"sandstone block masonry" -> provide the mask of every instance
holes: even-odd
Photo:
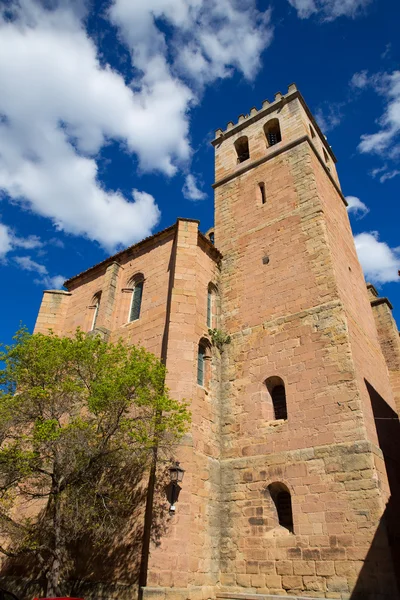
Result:
[[[35,330],[69,335],[78,325],[114,341],[121,337],[129,343],[141,343],[165,361],[168,369],[167,385],[175,397],[190,399],[193,416],[192,427],[176,454],[186,471],[175,517],[165,517],[163,533],[151,548],[143,593],[146,598],[192,600],[218,597],[236,600],[255,597],[328,598],[386,600],[398,598],[400,558],[399,493],[399,457],[400,359],[399,334],[387,299],[379,298],[373,285],[367,288],[357,256],[332,151],[294,84],[285,96],[281,94],[215,134],[215,227],[205,236],[199,233],[197,221],[178,219],[176,224],[67,281],[66,292],[46,291]],[[138,582],[138,571],[127,566],[110,577],[110,583],[133,586]],[[230,336],[230,343],[217,343],[209,334],[210,327]]]

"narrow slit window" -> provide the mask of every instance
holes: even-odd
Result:
[[[132,296],[131,306],[130,310],[129,321],[131,322],[139,319],[141,310],[141,306],[143,293],[143,289],[144,281],[137,281],[134,285]]]
[[[234,145],[236,150],[237,156],[237,163],[240,163],[246,161],[250,156],[249,149],[249,145],[247,136],[243,136],[237,140],[236,141]]]
[[[214,232],[210,232],[209,237],[211,243],[214,244],[215,242],[215,237]]]
[[[259,195],[261,202],[261,204],[265,204],[266,202],[266,197],[265,184],[262,182],[258,184],[259,190]]]
[[[324,157],[326,163],[329,163],[329,157],[325,149],[323,149],[323,153]]]
[[[212,290],[209,286],[207,293],[207,326],[208,328],[212,328],[212,323],[213,297]]]
[[[265,137],[266,135],[267,147],[271,147],[282,141],[280,125],[279,121],[276,117],[265,124],[264,129]]]
[[[203,386],[204,386],[205,381],[205,355],[206,351],[204,346],[200,343],[198,348],[197,371],[197,381],[198,385]]]
[[[310,124],[310,127],[311,137],[314,138],[316,137],[316,134],[312,126]]]
[[[92,304],[94,308],[91,330],[94,330],[96,326],[99,310],[100,307],[101,293],[99,293],[95,295],[95,296]]]

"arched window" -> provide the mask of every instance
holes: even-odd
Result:
[[[264,131],[266,138],[267,142],[267,146],[270,147],[282,141],[280,126],[279,121],[276,117],[267,122],[264,126]]]
[[[291,495],[289,490],[285,484],[278,482],[276,482],[269,485],[268,489],[275,506],[279,525],[287,529],[292,532],[294,531],[293,524],[293,517]]]
[[[131,322],[139,319],[141,310],[142,299],[143,293],[144,280],[143,275],[138,275],[131,280],[131,284],[133,287],[132,295],[129,313],[129,322]]]
[[[265,383],[271,397],[273,408],[274,413],[274,417],[276,420],[280,419],[287,420],[287,412],[286,395],[284,383],[281,377],[273,376],[268,378]]]
[[[314,138],[316,137],[316,134],[312,126],[310,124],[310,127],[311,137]]]
[[[198,385],[204,386],[205,380],[205,355],[206,351],[205,346],[200,343],[198,347],[197,371],[197,381]]]
[[[204,338],[200,340],[198,347],[197,360],[197,384],[203,387],[208,387],[210,380],[210,362],[211,356],[210,345],[208,341]]]
[[[237,163],[239,163],[243,162],[248,159],[250,157],[248,140],[247,136],[241,136],[234,144],[237,155]]]
[[[207,327],[211,328],[212,326],[212,317],[213,305],[212,290],[210,286],[208,286],[207,297]]]
[[[208,286],[207,293],[207,328],[214,328],[218,325],[216,324],[217,310],[217,289],[215,285],[210,282]]]
[[[214,231],[211,231],[209,234],[209,239],[212,244],[216,243],[215,242],[215,236]]]
[[[323,149],[323,153],[324,157],[326,163],[329,163],[329,157],[325,149]]]
[[[91,327],[91,331],[95,330],[100,305],[101,297],[101,292],[97,292],[99,293],[96,293],[92,300],[91,306],[93,309],[93,315]]]

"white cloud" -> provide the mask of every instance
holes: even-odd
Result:
[[[400,175],[400,170],[398,169],[393,169],[395,170],[387,171],[384,173],[383,173],[379,179],[380,182],[383,183],[387,180],[393,179],[395,177],[399,175]]]
[[[10,228],[0,222],[0,259],[4,258],[4,257],[12,248],[12,241],[13,237]]]
[[[12,228],[0,222],[0,259],[4,259],[7,253],[17,248],[30,249],[38,249],[42,247],[43,243],[38,236],[33,235],[23,238],[17,236]]]
[[[217,79],[230,76],[234,69],[240,70],[247,79],[253,79],[260,67],[260,58],[262,51],[271,43],[273,30],[270,24],[270,10],[262,12],[256,9],[256,0],[245,0],[241,4],[234,0],[149,0],[145,2],[133,2],[129,0],[114,0],[110,9],[110,18],[120,29],[121,35],[131,50],[133,64],[143,71],[145,78],[154,83],[153,71],[155,62],[163,77],[170,78],[173,71],[190,80],[190,84],[196,88]],[[156,19],[162,20],[170,26],[172,33],[172,40],[169,47],[164,35],[157,25]],[[169,65],[167,59],[172,60],[172,71]]]
[[[54,2],[45,5],[36,0],[13,0],[0,10],[0,189],[24,207],[52,220],[57,229],[98,241],[109,251],[149,235],[159,221],[160,213],[153,197],[142,191],[134,190],[131,197],[105,189],[98,178],[98,153],[110,139],[120,143],[126,152],[137,157],[141,171],[158,171],[172,177],[183,164],[186,169],[191,156],[189,137],[189,110],[198,100],[199,87],[219,77],[228,77],[235,68],[250,80],[260,66],[260,53],[271,42],[272,30],[269,24],[269,13],[257,11],[256,0],[247,0],[239,6],[235,0],[150,0],[144,3],[127,0],[115,0],[110,9],[110,17],[119,28],[121,39],[131,50],[135,79],[128,84],[121,74],[100,63],[96,45],[88,36],[83,24],[82,3]],[[168,43],[159,26],[160,19],[167,23],[173,33]]]
[[[400,71],[395,71],[390,74],[381,74],[373,76],[371,83],[376,92],[384,96],[386,105],[383,114],[379,120],[379,129],[376,133],[370,134],[365,134],[361,136],[361,141],[358,147],[362,153],[372,153],[391,158],[397,158],[400,153],[400,143],[399,139],[400,129]]]
[[[16,200],[23,199],[34,212],[52,219],[56,228],[97,240],[110,251],[120,244],[128,244],[150,233],[159,220],[159,211],[152,196],[134,190],[132,199],[128,200],[119,193],[106,192],[97,179],[97,165],[93,157],[109,137],[123,141],[130,151],[138,153],[142,165],[173,173],[172,157],[189,155],[187,144],[174,144],[172,129],[180,116],[160,110],[156,114],[165,118],[170,127],[164,127],[156,140],[145,131],[155,99],[136,96],[119,75],[107,67],[102,68],[97,60],[96,49],[72,11],[62,6],[50,12],[27,0],[23,0],[14,21],[3,18],[0,23],[0,111],[5,117],[0,124],[0,187]]]
[[[387,180],[393,179],[395,177],[399,175],[400,175],[400,170],[398,169],[391,169],[388,165],[388,164],[383,165],[385,166],[375,168],[371,170],[369,174],[374,178],[376,178],[379,174],[379,180],[382,184],[383,183]]]
[[[321,129],[325,134],[332,130],[340,124],[342,120],[343,116],[343,108],[346,103],[325,103],[323,107],[319,107],[315,112],[315,117],[318,124]]]
[[[382,284],[390,282],[399,282],[398,272],[400,268],[400,248],[391,248],[384,242],[379,241],[379,237],[377,232],[364,233],[357,234],[354,239],[359,260],[364,271],[365,276],[367,280],[377,284]]]
[[[27,271],[31,271],[36,272],[42,275],[46,275],[48,272],[45,266],[40,264],[33,260],[28,256],[15,256],[14,259],[20,268]]]
[[[208,195],[199,188],[196,179],[191,173],[186,176],[184,187],[183,185],[182,191],[185,198],[193,201],[204,200]]]
[[[63,275],[49,276],[47,267],[33,260],[28,256],[15,256],[14,259],[15,263],[23,270],[36,273],[41,276],[33,281],[37,284],[42,285],[48,288],[54,288],[58,289],[62,287],[64,282],[66,278]]]
[[[49,239],[47,243],[52,246],[60,248],[64,248],[65,246],[64,242],[61,239],[53,237],[54,238]]]
[[[376,178],[379,174],[384,172],[388,168],[385,166],[381,167],[373,168],[369,174],[374,178]]]
[[[318,13],[326,20],[330,21],[342,16],[354,18],[360,14],[373,0],[289,0],[290,4],[296,9],[300,18],[304,19]]]
[[[358,89],[362,89],[366,87],[369,83],[368,72],[367,70],[364,70],[354,74],[351,79],[350,82],[351,87]]]
[[[369,208],[358,198],[353,196],[345,196],[348,203],[347,210],[349,213],[353,213],[359,218],[363,217],[369,212]]]
[[[63,286],[64,281],[66,281],[66,277],[61,275],[56,275],[54,276],[44,276],[43,278],[39,279],[35,279],[34,282],[40,285],[42,285],[47,289],[61,289]]]
[[[13,245],[15,248],[32,249],[42,248],[44,244],[37,235],[31,235],[26,238],[21,238],[14,236],[13,239]]]

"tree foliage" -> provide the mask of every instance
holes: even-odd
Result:
[[[4,368],[0,372],[0,536],[4,541],[0,551],[9,556],[33,555],[40,562],[49,582],[48,594],[60,593],[59,583],[68,565],[68,552],[76,541],[89,534],[91,539],[100,543],[118,533],[131,512],[134,491],[129,489],[129,482],[149,465],[155,450],[168,453],[186,430],[190,419],[186,404],[171,399],[165,385],[165,369],[158,359],[141,347],[107,343],[96,337],[91,337],[78,330],[73,338],[54,335],[30,334],[23,328],[15,336],[15,344],[4,348],[0,353]]]

